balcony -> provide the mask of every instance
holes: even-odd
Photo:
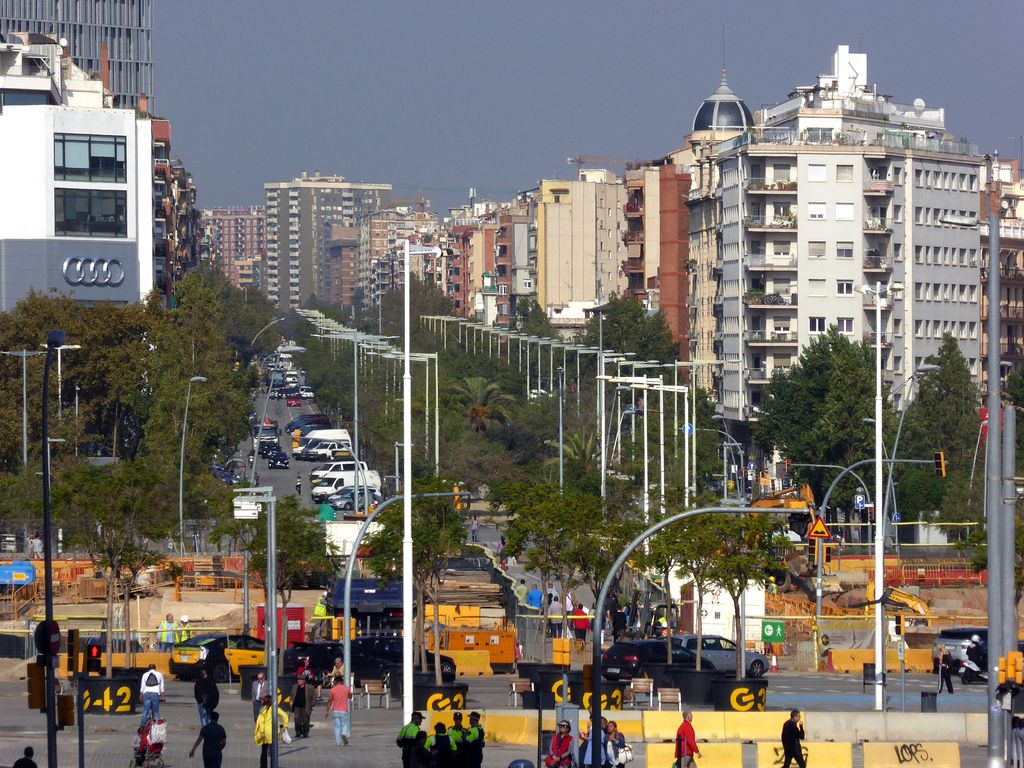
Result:
[[[769,218],[762,216],[748,216],[744,217],[744,226],[750,230],[793,230],[797,229],[797,221],[795,216],[791,215],[787,216],[783,215]]]
[[[751,270],[762,271],[793,271],[797,269],[797,256],[790,254],[775,254],[773,257],[766,254],[749,254],[744,257],[744,266]]]
[[[867,234],[890,235],[892,231],[892,226],[891,222],[883,218],[870,217],[865,219],[864,224],[864,232]]]
[[[798,343],[798,338],[796,332],[786,331],[769,331],[761,329],[749,330],[744,332],[744,340],[753,345],[762,345],[766,346],[783,345],[792,345]]]
[[[883,370],[881,377],[883,382],[890,385],[894,384],[895,376],[895,372],[892,370]]]
[[[875,311],[876,307],[877,297],[873,294],[864,294],[863,299],[863,307],[865,311]],[[892,310],[892,302],[883,296],[881,309],[884,313]]]
[[[623,272],[628,274],[631,273],[644,273],[644,263],[643,259],[637,258],[627,258],[622,264]]]
[[[1014,306],[1003,304],[1000,308],[1000,315],[1003,320],[1014,320],[1019,321],[1024,320],[1024,306]],[[988,309],[987,304],[982,308],[981,317],[982,320],[987,320],[988,316]]]
[[[743,303],[752,308],[771,309],[794,306],[797,304],[797,294],[793,293],[787,296],[784,296],[778,293],[770,293],[766,294],[762,291],[754,289],[746,292],[743,296]]]
[[[864,194],[869,196],[878,195],[889,195],[893,193],[894,189],[894,183],[890,181],[880,180],[871,180],[868,185],[864,190]]]
[[[1024,358],[1024,343],[1013,341],[1000,344],[1000,356],[1004,358],[1018,360]]]
[[[623,243],[638,243],[642,242],[644,234],[642,230],[625,230],[622,234]]]
[[[756,409],[757,406],[747,405],[743,407],[743,415],[746,420],[751,421],[758,421],[759,409]]]
[[[746,377],[751,384],[767,384],[771,380],[764,366],[759,368],[749,368],[745,370]]]
[[[863,268],[864,272],[878,272],[887,273],[892,271],[893,265],[890,259],[879,256],[869,256],[864,257]]]
[[[871,332],[867,332],[863,334],[863,342],[864,346],[874,348],[876,344],[877,333]],[[881,336],[881,346],[884,348],[892,348],[892,339],[890,334],[883,333]]]
[[[644,208],[642,201],[630,201],[625,204],[624,209],[625,216],[628,218],[643,216]]]
[[[762,194],[795,194],[799,188],[796,180],[780,180],[770,182],[763,178],[750,178],[743,181],[743,185],[747,192],[753,194],[757,193]]]

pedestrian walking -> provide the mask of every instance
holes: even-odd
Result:
[[[538,611],[542,611],[544,596],[538,585],[534,585],[527,593],[525,603],[526,601],[527,606]]]
[[[332,678],[333,682],[328,692],[327,702],[324,716],[332,719],[336,746],[349,745],[350,729],[350,704],[352,697],[352,689],[344,683],[344,677],[339,674]]]
[[[952,657],[950,651],[941,643],[938,648],[938,672],[939,676],[937,693],[942,694],[943,685],[945,685],[949,694],[954,694],[952,679]]]
[[[795,709],[791,711],[790,718],[784,723],[781,734],[781,739],[784,755],[782,768],[790,768],[791,761],[795,760],[798,768],[806,768],[806,761],[803,755],[801,742],[806,737],[800,711]]]
[[[478,543],[479,539],[479,521],[476,515],[471,518],[470,525],[471,543]]]
[[[480,724],[480,714],[474,710],[469,716],[469,726],[466,730],[463,740],[463,748],[465,752],[465,760],[463,764],[467,768],[481,768],[483,758],[482,753],[486,745],[484,728]]]
[[[418,746],[424,746],[426,739],[426,733],[421,728],[423,718],[421,713],[413,712],[409,723],[403,726],[399,733],[396,743],[401,750],[403,768],[410,768],[413,750]],[[422,733],[422,741],[418,740]]]
[[[273,729],[273,716],[271,708],[271,696],[267,695],[262,700],[262,705],[257,718],[254,731],[254,740],[257,746],[261,746],[260,768],[268,768],[268,760],[269,750],[274,738]],[[287,729],[289,722],[287,713],[278,706],[278,726],[281,731]]]
[[[201,727],[206,726],[210,721],[210,714],[215,710],[219,703],[219,690],[215,682],[210,678],[207,669],[200,669],[199,676],[194,685],[194,696],[197,706]]]
[[[693,714],[691,710],[684,710],[683,715],[683,720],[676,732],[675,751],[675,768],[694,768],[696,764],[694,758],[702,756],[696,741],[695,732],[692,724]]]
[[[310,727],[310,717],[315,704],[315,692],[312,688],[307,686],[307,677],[299,676],[290,693],[290,712],[294,714],[294,718],[296,733],[296,738],[308,738]]]
[[[226,745],[226,731],[219,723],[219,712],[212,711],[206,724],[202,727],[192,748],[189,753],[189,757],[193,758],[196,750],[202,742],[202,755],[204,768],[221,768],[223,757],[223,751]]]
[[[157,651],[169,652],[173,651],[174,644],[177,642],[177,632],[178,628],[175,623],[173,614],[168,613],[163,621],[158,625],[157,632]]]
[[[13,763],[12,768],[37,768],[37,765],[33,759],[34,757],[34,750],[32,746],[28,746],[24,748],[23,756]]]
[[[302,492],[302,478],[301,473],[298,473],[296,479],[295,487],[297,495],[301,496]]]
[[[579,641],[585,641],[590,624],[590,620],[587,615],[585,607],[581,604],[576,606],[571,615],[572,616],[571,623],[573,628],[575,639]]]
[[[254,722],[256,721],[262,706],[263,699],[269,695],[269,685],[265,673],[261,671],[257,675],[256,679],[252,682],[251,695]]]
[[[160,714],[159,709],[160,702],[164,700],[164,679],[163,674],[156,670],[156,665],[151,663],[142,678],[139,693],[139,699],[143,706],[141,721],[143,727],[151,717],[155,720],[159,719]]]

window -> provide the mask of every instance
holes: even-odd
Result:
[[[894,204],[893,211],[893,218],[896,223],[903,223],[903,205]]]
[[[774,241],[773,246],[774,254],[778,256],[790,256],[792,253],[792,245],[791,241]]]
[[[824,317],[813,317],[809,317],[809,325],[810,333],[824,333],[826,329]]]
[[[854,330],[854,319],[851,317],[839,317],[837,320],[837,326],[840,333],[847,334],[853,334]]]
[[[837,182],[853,182],[853,165],[837,165],[836,170],[836,178]]]
[[[809,164],[807,171],[807,180],[810,182],[827,182],[826,167],[824,164]]]
[[[853,286],[853,280],[837,280],[837,295],[842,296],[852,296],[854,291]]]
[[[813,202],[808,204],[808,218],[812,220],[822,220],[825,218],[826,210],[826,204],[823,202]]]
[[[775,182],[786,182],[790,181],[790,166],[781,164],[773,164],[773,174]]]
[[[126,182],[126,137],[65,134],[54,134],[54,177],[57,180]]]
[[[809,295],[813,297],[826,297],[826,279],[809,279]]]
[[[851,242],[845,242],[841,241],[836,243],[836,254],[838,258],[845,258],[852,259],[854,254],[854,244]]]
[[[97,237],[127,237],[126,191],[63,189],[58,188],[55,192],[55,236]]]
[[[836,203],[836,220],[841,221],[852,221],[854,218],[854,203]]]
[[[819,259],[824,258],[826,245],[824,241],[810,241],[808,244],[808,249],[809,257]]]

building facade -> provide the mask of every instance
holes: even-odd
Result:
[[[312,298],[320,288],[324,249],[324,225],[331,222],[350,227],[374,211],[387,206],[392,185],[347,181],[342,177],[303,174],[290,182],[273,182],[264,185],[266,200],[266,234],[267,252],[264,289],[271,301],[281,309],[297,308]]]
[[[207,241],[207,252],[211,261],[219,267],[232,285],[239,288],[260,288],[262,267],[266,253],[266,226],[265,211],[262,206],[205,209],[201,210],[201,218]]]
[[[4,180],[0,191],[0,311],[9,310],[30,291],[59,292],[87,302],[107,301],[122,304],[143,300],[154,287],[153,233],[154,225],[152,120],[144,113],[111,107],[101,82],[76,67],[55,42],[29,45],[0,42],[0,166]]]
[[[149,101],[149,109],[153,109],[154,75],[152,48],[153,0],[0,0],[0,36],[21,32],[53,36],[55,40],[65,38],[75,64],[88,73],[100,73],[105,66],[109,71],[109,84],[118,107],[139,107],[141,94],[147,94]]]

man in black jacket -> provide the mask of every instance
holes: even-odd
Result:
[[[791,713],[790,719],[785,722],[782,729],[781,738],[784,755],[783,768],[790,768],[791,761],[795,760],[798,768],[806,768],[806,762],[802,752],[801,742],[805,737],[804,727],[800,717],[800,711],[793,709]]]
[[[197,704],[201,727],[207,725],[210,721],[209,713],[216,709],[219,703],[219,691],[215,682],[210,678],[206,669],[200,669],[199,676],[194,685],[194,697]]]

